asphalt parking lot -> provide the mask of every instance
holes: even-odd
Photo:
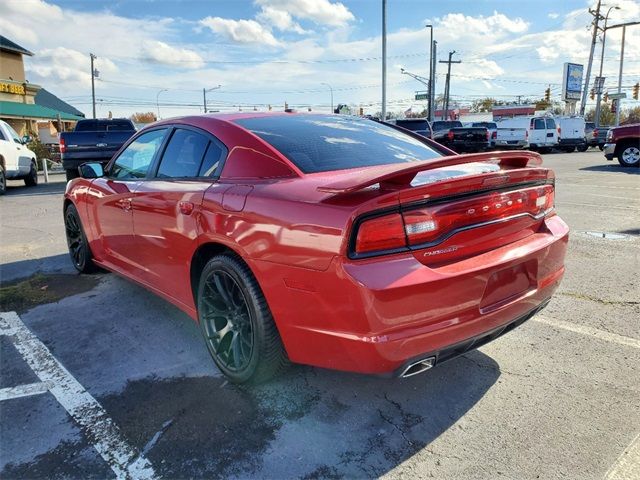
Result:
[[[114,274],[76,276],[67,257],[61,209],[64,177],[52,176],[53,183],[25,189],[20,182],[9,182],[7,195],[0,199],[0,273],[3,287],[40,272],[29,284],[34,293],[17,308],[17,314],[3,313],[0,319],[0,478],[332,478],[625,479],[640,479],[640,171],[606,161],[600,151],[544,155],[545,164],[557,172],[556,208],[572,229],[565,279],[550,305],[536,317],[504,337],[420,376],[391,380],[297,366],[272,383],[244,389],[227,383],[214,367],[196,325],[175,307]]]

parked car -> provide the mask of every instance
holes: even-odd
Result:
[[[490,138],[490,145],[492,148],[495,147],[495,141],[497,137],[497,124],[494,122],[482,121],[484,122],[473,122],[468,126],[473,127],[478,127],[485,128],[488,130]]]
[[[406,119],[398,119],[390,122],[398,126],[415,132],[427,138],[432,138],[432,133],[431,126],[428,120],[423,118],[408,118]]]
[[[608,132],[611,127],[607,126],[599,126],[594,130],[595,144],[602,152],[604,150],[604,146],[607,142],[607,138]]]
[[[78,177],[78,167],[83,163],[91,161],[106,165],[111,158],[120,148],[137,130],[129,119],[88,119],[78,121],[73,132],[61,132],[60,137],[60,151],[62,163],[68,180]]]
[[[136,133],[103,170],[101,163],[83,164],[80,178],[70,181],[64,198],[64,217],[71,260],[81,273],[100,266],[131,278],[178,306],[198,322],[215,364],[235,383],[267,380],[290,362],[348,371],[409,377],[496,338],[518,326],[544,307],[561,281],[569,229],[554,211],[554,176],[533,152],[497,152],[443,156],[444,147],[402,128],[355,117],[313,114],[259,113],[253,112],[176,118],[158,122]]]
[[[451,128],[447,134],[446,140],[441,143],[458,153],[469,152],[482,152],[491,148],[491,140],[489,130],[484,127],[459,127],[455,128]]]
[[[459,121],[435,121],[431,123],[432,133],[432,139],[442,144],[446,144],[448,140],[448,134],[450,129],[455,128],[460,128],[464,125]]]
[[[584,118],[579,116],[556,116],[556,122],[558,126],[558,149],[570,153],[578,149],[582,151],[586,151],[587,142],[586,138]]]
[[[523,116],[499,120],[497,123],[499,128],[523,128],[528,130],[528,139],[529,149],[543,153],[547,153],[558,144],[558,135],[556,122],[551,116]]]
[[[6,191],[6,179],[15,180],[23,179],[26,186],[36,186],[38,182],[36,156],[34,152],[30,150],[25,146],[29,139],[28,137],[22,137],[6,122],[0,120],[0,195],[4,195]]]
[[[613,160],[613,158],[617,158],[620,164],[625,167],[636,167],[640,166],[640,124],[633,124],[624,126],[609,128],[607,136],[607,142],[604,147],[604,153],[607,160]]]
[[[524,149],[529,148],[528,135],[528,128],[501,127],[498,123],[498,127],[493,134],[494,138],[492,142],[494,147],[501,150]]]

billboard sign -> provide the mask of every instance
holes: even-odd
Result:
[[[583,65],[571,63],[564,63],[563,72],[562,97],[564,101],[573,101],[580,100],[582,91]]]

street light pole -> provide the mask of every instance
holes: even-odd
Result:
[[[203,88],[203,106],[204,112],[206,115],[207,111],[207,106],[206,93],[221,88],[221,85],[216,85],[218,86],[209,89]]]
[[[600,62],[599,71],[599,78],[602,78],[603,63],[605,52],[606,34],[608,18],[611,10],[616,9],[620,10],[620,6],[613,6],[609,8],[605,17],[603,33],[602,42],[602,46]],[[600,127],[600,117],[601,103],[602,89],[603,83],[600,79],[599,87],[597,93],[597,100],[595,114],[595,123],[596,127]]]
[[[625,39],[626,25],[623,25],[622,30],[622,38],[621,51],[619,72],[618,83],[618,94],[622,93],[621,92],[622,76],[624,55]],[[620,118],[621,103],[621,99],[619,97],[616,101],[616,113],[615,126],[619,126]]]
[[[429,57],[429,74],[428,97],[428,104],[427,117],[429,121],[431,121],[433,108],[433,99],[431,94],[432,90],[431,85],[434,79],[433,70],[433,25],[429,24],[425,27],[430,29]]]
[[[382,121],[386,121],[386,0],[382,0],[382,104],[381,109],[382,117]]]
[[[163,92],[169,91],[166,89],[162,89],[157,93],[156,97],[157,113],[157,119],[160,120],[160,116],[159,99],[159,95]]]
[[[94,61],[97,57],[94,54],[90,53],[91,73],[91,78],[92,100],[92,105],[93,117],[95,120],[96,116],[96,109],[95,90],[94,77],[95,79]]]
[[[321,85],[325,85],[329,87],[330,91],[331,113],[334,113],[334,105],[333,94],[333,90],[331,85],[325,82],[322,82]]]
[[[580,111],[580,115],[584,116],[586,104],[587,94],[590,78],[593,59],[598,28],[598,24],[602,16],[600,15],[601,1],[602,0],[598,0],[597,6],[595,12],[589,9],[589,13],[594,14],[592,40],[590,49],[590,53],[588,62],[584,88],[582,95]]]

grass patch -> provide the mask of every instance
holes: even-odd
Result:
[[[0,312],[14,311],[22,313],[38,305],[57,302],[63,298],[85,292],[94,288],[98,282],[98,277],[81,275],[57,274],[46,275],[39,273],[24,280],[0,286]]]

